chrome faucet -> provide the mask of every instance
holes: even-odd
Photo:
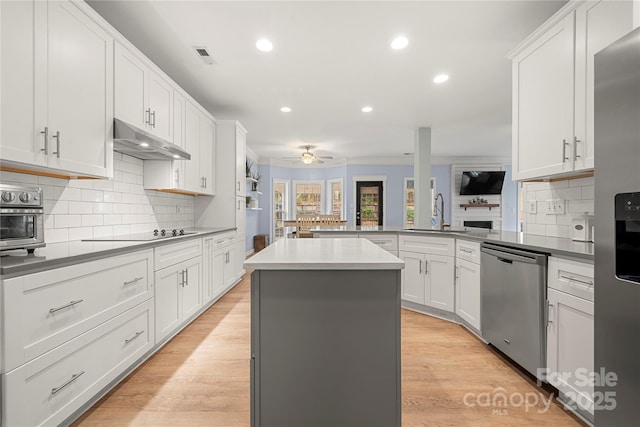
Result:
[[[444,216],[444,198],[442,194],[443,193],[438,193],[435,199],[434,198],[434,203],[433,216],[437,216],[438,214],[438,209],[437,205],[438,199],[439,197],[441,202],[440,207],[440,215],[439,230],[442,231],[446,228],[445,227],[450,227],[450,224],[445,223]]]

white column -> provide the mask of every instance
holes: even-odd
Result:
[[[415,205],[414,210],[414,228],[431,228],[431,221],[430,223],[432,205],[430,184],[431,178],[431,127],[418,128],[415,135],[414,150],[414,201]]]

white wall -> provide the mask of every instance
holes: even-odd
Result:
[[[524,229],[525,233],[555,237],[570,238],[572,216],[586,214],[594,215],[594,177],[580,179],[538,183],[523,183],[523,189],[525,193],[525,225]],[[555,215],[545,214],[545,200],[561,199],[565,200],[565,214]],[[529,204],[532,200],[536,202],[537,214],[529,214]]]
[[[45,242],[50,243],[143,232],[150,232],[154,229],[190,228],[194,226],[194,197],[190,196],[159,192],[143,189],[143,161],[120,153],[114,153],[114,178],[110,180],[69,180],[8,172],[4,171],[0,172],[0,181],[9,184],[22,184],[41,187],[44,193],[45,221]]]

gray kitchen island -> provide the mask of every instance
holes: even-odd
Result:
[[[245,267],[254,270],[251,277],[251,424],[255,427],[345,427],[349,426],[388,427],[401,425],[400,298],[401,272],[403,261],[365,239],[281,239],[245,262]]]

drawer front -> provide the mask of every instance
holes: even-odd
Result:
[[[390,252],[398,251],[398,236],[393,234],[368,234],[360,234],[359,237],[367,239],[373,243]]]
[[[58,425],[153,347],[153,301],[147,301],[61,346],[41,357],[11,372],[4,377],[4,397],[2,409],[7,426]]]
[[[465,260],[476,264],[480,264],[480,244],[477,242],[473,242],[464,240],[456,239],[456,255],[457,259]]]
[[[555,257],[549,257],[548,262],[548,287],[554,289],[582,298],[592,301],[594,300],[594,264]]]
[[[233,233],[225,233],[217,235],[212,236],[213,246],[214,250],[234,244],[237,240],[236,233],[232,232]]]
[[[148,250],[15,278],[5,281],[4,294],[4,348],[5,354],[3,372],[7,372],[79,335],[140,303],[153,297],[153,250]]]
[[[155,270],[157,271],[162,269],[201,255],[202,251],[202,239],[192,239],[182,242],[164,245],[154,249],[155,257]]]
[[[455,252],[454,247],[455,247],[454,242],[455,239],[447,237],[435,237],[412,235],[400,235],[399,240],[399,251],[406,251],[417,252],[427,254],[439,255],[454,256]]]

